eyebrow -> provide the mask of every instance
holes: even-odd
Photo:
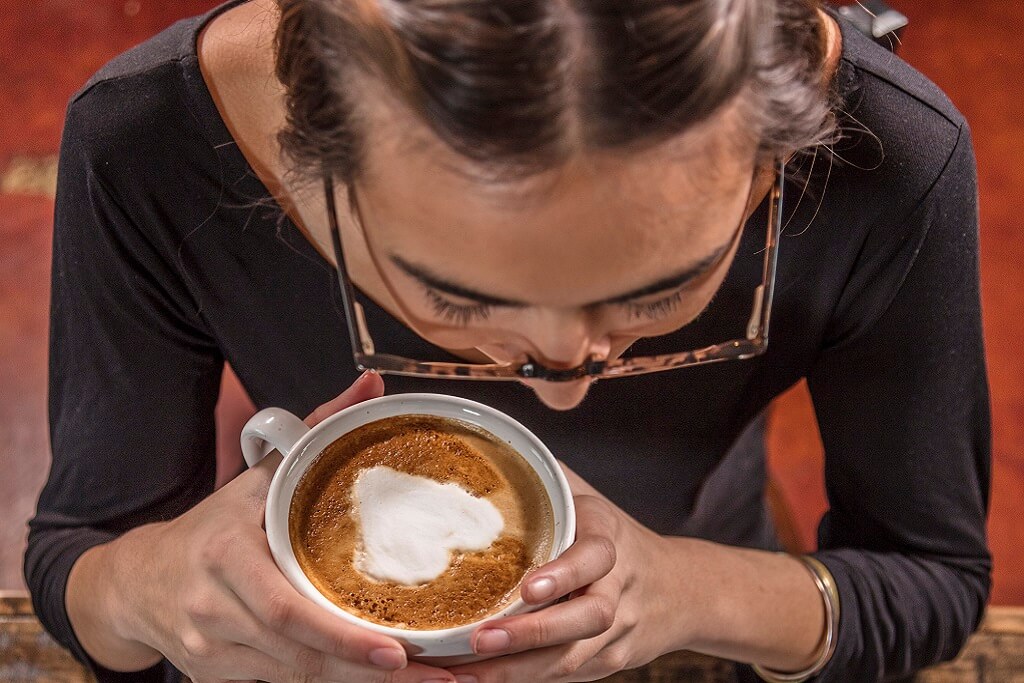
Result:
[[[586,304],[585,308],[608,304],[617,304],[661,292],[679,288],[703,275],[715,265],[729,249],[732,241],[719,247],[709,254],[684,270],[622,294]],[[445,294],[471,300],[485,305],[518,308],[529,307],[530,303],[495,296],[477,291],[434,274],[424,267],[410,263],[399,256],[393,254],[389,257],[395,265],[422,284]]]

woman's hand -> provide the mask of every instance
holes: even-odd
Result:
[[[140,527],[113,544],[105,569],[116,573],[119,598],[126,603],[113,627],[120,630],[121,639],[138,641],[161,653],[195,682],[257,679],[273,683],[327,681],[380,682],[452,681],[451,673],[407,661],[405,652],[397,641],[344,622],[298,594],[275,565],[262,526],[266,495],[280,456],[274,453],[174,521]],[[317,409],[306,421],[310,426],[343,408],[383,394],[383,384],[378,374],[365,374],[342,395]]]
[[[624,669],[640,666],[675,648],[679,636],[671,626],[680,622],[675,600],[672,577],[677,576],[669,546],[662,537],[645,528],[564,466],[573,491],[577,514],[577,541],[559,558],[537,569],[523,583],[522,594],[525,602],[537,604],[569,595],[569,599],[536,612],[488,622],[474,633],[473,646],[480,655],[510,655],[452,669],[461,683],[495,683],[597,680]]]

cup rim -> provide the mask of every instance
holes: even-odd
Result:
[[[282,538],[270,539],[271,519],[279,519],[284,505],[286,518],[292,495],[285,501],[281,500],[281,490],[286,481],[293,479],[297,482],[319,452],[310,454],[310,444],[337,423],[361,411],[369,411],[366,418],[350,428],[329,437],[334,440],[365,424],[397,415],[373,415],[382,406],[405,402],[423,402],[461,408],[468,411],[467,417],[493,421],[508,426],[527,442],[545,463],[557,486],[554,492],[544,485],[554,514],[557,505],[566,517],[561,529],[556,531],[545,564],[560,556],[574,541],[576,522],[575,508],[568,480],[554,455],[534,433],[509,415],[488,405],[460,397],[435,393],[402,393],[379,397],[355,404],[328,417],[310,429],[298,440],[278,467],[268,490],[265,521],[269,545],[276,562],[296,589],[306,598],[351,623],[414,645],[453,640],[468,635],[483,623],[524,612],[527,606],[519,594],[501,610],[470,623],[443,629],[403,629],[366,620],[340,607],[320,592],[299,566],[287,528],[274,531]],[[535,471],[538,466],[518,448],[513,448]],[[428,406],[417,406],[426,409],[397,414],[431,414]],[[491,432],[487,424],[477,424],[470,419],[456,417]],[[554,500],[556,492],[562,501]],[[542,472],[536,472],[543,482]],[[437,417],[452,417],[446,414]]]

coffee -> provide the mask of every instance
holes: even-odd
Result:
[[[515,450],[486,431],[458,420],[425,415],[406,415],[370,422],[335,440],[309,466],[294,492],[289,513],[289,537],[299,565],[316,588],[335,604],[361,618],[384,625],[415,630],[442,629],[472,623],[500,610],[517,596],[520,581],[529,570],[547,560],[554,535],[552,507],[539,476]]]

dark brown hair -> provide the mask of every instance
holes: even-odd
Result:
[[[616,149],[653,144],[689,129],[734,100],[742,105],[749,131],[759,139],[761,160],[812,148],[831,136],[835,123],[822,71],[827,49],[816,0],[279,0],[281,19],[276,37],[277,75],[287,90],[287,125],[278,138],[297,173],[312,178],[327,172],[344,181],[357,177],[361,169],[363,136],[350,76],[371,76],[456,152],[485,169],[524,173],[552,168],[575,149]]]

